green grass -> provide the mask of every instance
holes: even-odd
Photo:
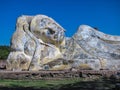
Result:
[[[115,88],[116,83],[117,83],[120,81],[108,80],[101,79],[97,80],[89,80],[85,81],[87,80],[80,78],[68,78],[70,79],[54,80],[12,80],[4,79],[2,80],[1,78],[0,83],[0,90],[17,90],[19,87],[19,90],[106,90],[106,89],[110,90],[114,90]],[[1,89],[1,87],[6,87],[11,89],[4,89],[6,88],[2,89],[4,88]],[[118,89],[120,90],[120,88]]]
[[[64,85],[73,84],[81,81],[81,79],[66,79],[62,80],[0,80],[0,87],[7,87],[11,88],[12,87],[17,88],[18,87],[22,87],[27,88],[25,87],[39,88],[54,89],[58,89]]]

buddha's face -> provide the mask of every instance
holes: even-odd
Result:
[[[40,15],[34,18],[33,19],[31,23],[31,31],[37,38],[41,39],[45,42],[48,43],[52,43],[53,44],[58,42],[59,43],[63,41],[64,37],[64,29],[59,25],[52,19],[47,17],[47,16]]]

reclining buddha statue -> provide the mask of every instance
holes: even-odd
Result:
[[[7,62],[7,70],[18,71],[29,71],[50,70],[62,70],[75,68],[76,69],[89,69],[98,70],[102,69],[119,70],[120,68],[120,37],[118,36],[113,36],[105,34],[87,25],[80,25],[77,32],[71,37],[70,38],[66,37],[65,36],[65,29],[61,26],[55,21],[51,18],[47,16],[43,15],[29,16],[23,15],[25,16],[21,16],[17,19],[16,30],[12,37],[11,42],[11,51],[8,57]]]

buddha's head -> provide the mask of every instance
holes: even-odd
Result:
[[[65,36],[64,35],[65,30],[51,18],[44,15],[38,15],[34,17],[31,22],[30,29],[33,34],[39,39],[43,40],[44,42],[54,44],[59,43],[59,44],[63,41]]]

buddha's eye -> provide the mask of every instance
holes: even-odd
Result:
[[[49,28],[48,30],[50,34],[54,34],[56,32],[54,31],[53,30]]]

